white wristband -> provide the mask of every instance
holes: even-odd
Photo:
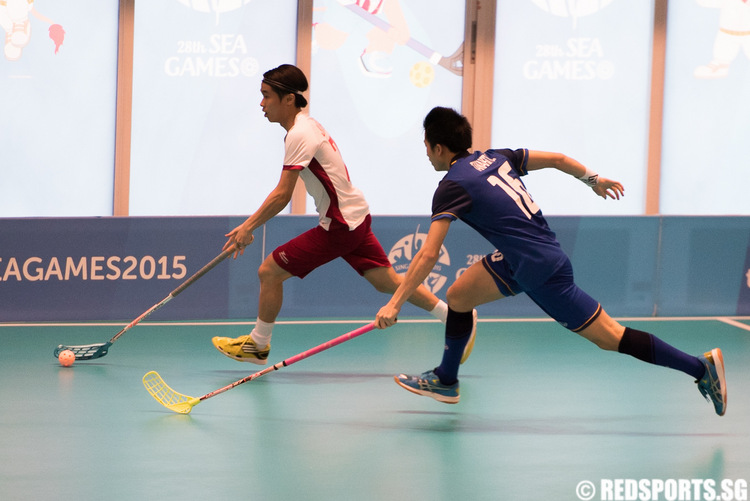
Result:
[[[579,177],[578,179],[588,186],[592,187],[597,184],[599,175],[595,172],[586,167],[586,170],[583,176]]]

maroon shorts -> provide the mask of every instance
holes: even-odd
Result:
[[[371,230],[371,216],[369,215],[356,229],[340,228],[325,230],[320,225],[305,232],[275,249],[272,254],[275,261],[281,268],[295,276],[303,278],[313,270],[339,257],[343,258],[349,265],[361,275],[366,271],[373,268],[390,266],[390,263],[382,247]]]

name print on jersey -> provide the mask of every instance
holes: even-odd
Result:
[[[487,157],[486,155],[482,154],[480,157],[470,163],[474,169],[480,172],[484,171],[494,163],[496,159]]]

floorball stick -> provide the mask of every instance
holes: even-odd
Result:
[[[66,345],[60,344],[54,351],[54,356],[57,358],[62,351],[67,350],[73,351],[76,360],[87,360],[99,358],[105,356],[108,352],[110,346],[126,332],[181,293],[188,287],[229,256],[235,252],[236,248],[231,247],[220,254],[175,289],[167,296],[132,321],[111,338],[108,342],[85,345]]]
[[[405,44],[426,58],[434,65],[442,66],[457,75],[462,75],[463,71],[463,42],[453,54],[447,57],[431,49],[422,43],[412,38],[410,38]],[[386,32],[392,27],[389,23],[373,14],[356,4],[355,0],[338,0],[340,4],[378,28]]]
[[[294,356],[234,382],[224,387],[199,397],[193,397],[176,392],[168,386],[157,372],[151,371],[144,375],[143,383],[147,391],[161,404],[174,412],[182,414],[189,414],[194,406],[207,399],[227,391],[241,384],[251,381],[271,372],[293,364],[304,359],[368,332],[374,329],[374,323],[370,323]]]

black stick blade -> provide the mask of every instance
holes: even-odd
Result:
[[[67,350],[73,351],[76,360],[89,360],[99,358],[104,356],[108,353],[108,349],[113,344],[109,342],[100,343],[85,345],[69,346],[71,345],[59,345],[54,351],[55,358],[58,358],[61,352]]]

